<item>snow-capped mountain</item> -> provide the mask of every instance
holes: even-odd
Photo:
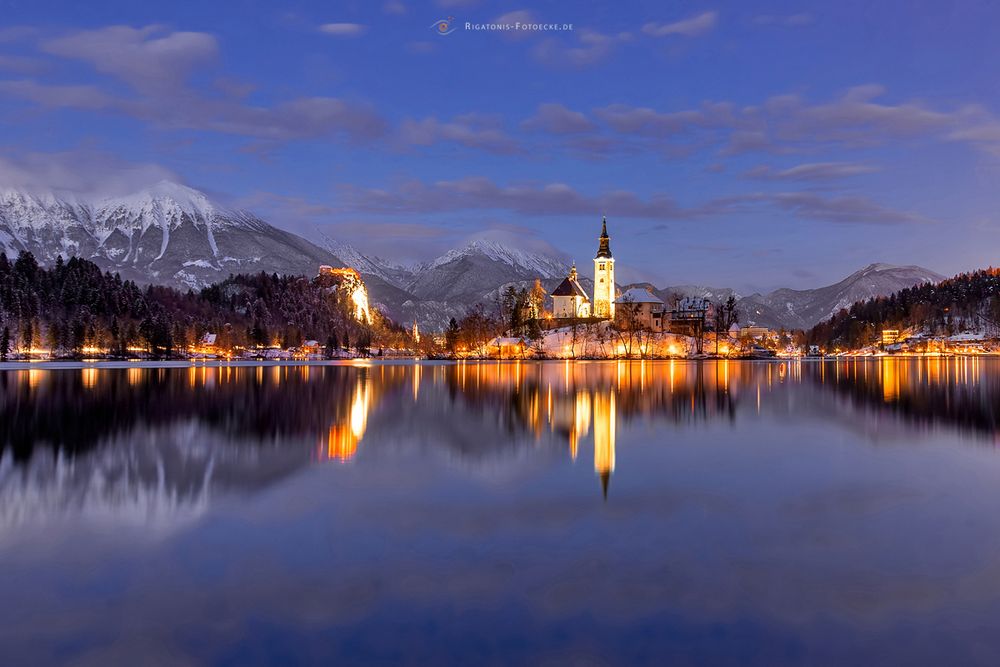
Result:
[[[92,201],[77,197],[0,189],[0,251],[10,256],[29,249],[45,265],[59,257],[79,256],[140,283],[154,283],[196,289],[224,279],[231,273],[266,272],[284,274],[315,275],[318,265],[353,266],[365,277],[371,301],[398,322],[417,321],[424,330],[441,330],[451,317],[461,318],[476,303],[492,304],[505,286],[529,287],[537,278],[549,290],[567,274],[569,261],[548,254],[525,251],[491,240],[475,240],[422,265],[406,266],[365,254],[352,247],[322,235],[317,244],[275,227],[248,212],[227,209],[196,190],[175,183],[163,182],[129,196]],[[742,297],[731,289],[681,285],[654,290],[669,304],[675,295],[706,297],[717,303],[736,295],[742,321],[789,329],[810,327],[857,301],[889,294],[917,284],[943,280],[940,275],[920,267],[873,264],[835,284],[817,289],[785,289]]]
[[[461,248],[451,250],[420,268],[423,271],[431,270],[471,256],[480,256],[497,263],[503,264],[520,271],[525,271],[544,278],[564,277],[569,265],[563,259],[544,254],[531,252],[507,246],[499,242],[481,239],[472,241]]]
[[[460,248],[451,250],[416,270],[411,281],[406,286],[407,290],[421,299],[440,301],[462,301],[477,300],[498,287],[515,282],[560,278],[566,275],[569,265],[562,259],[509,247],[495,241],[475,240]]]
[[[889,295],[906,288],[928,282],[937,283],[944,279],[940,274],[918,266],[899,266],[877,263],[865,267],[833,285],[805,290],[782,288],[762,295],[757,293],[745,296],[730,288],[687,285],[670,286],[653,290],[665,303],[672,304],[677,297],[703,297],[716,304],[725,302],[730,296],[736,297],[740,323],[751,323],[772,328],[799,329],[809,328],[858,301]],[[646,283],[638,286],[652,287]]]
[[[321,235],[319,243],[347,265],[355,267],[364,277],[372,300],[397,321],[408,323],[414,321],[427,330],[441,330],[452,317],[460,318],[476,303],[492,304],[499,290],[509,285],[529,286],[538,278],[546,284],[564,278],[570,265],[562,258],[515,248],[495,241],[478,239],[451,250],[428,262],[413,266],[406,266],[362,253],[350,246]]]
[[[376,256],[369,256],[364,254],[351,245],[333,239],[327,235],[319,233],[319,244],[338,258],[346,265],[355,268],[359,273],[369,276],[375,276],[395,287],[405,289],[407,283],[412,279],[415,268],[392,262]]]
[[[16,190],[0,191],[0,251],[10,256],[29,249],[42,263],[52,263],[58,255],[83,257],[137,282],[166,284],[182,288],[199,288],[239,272],[315,273],[320,264],[342,265],[334,255],[295,235],[273,227],[249,212],[228,210],[210,201],[202,192],[175,183],[163,182],[131,195],[90,202],[51,194],[38,195]]]
[[[900,266],[877,263],[865,267],[833,285],[810,290],[779,289],[764,295],[755,294],[740,300],[739,305],[742,313],[747,319],[770,326],[782,326],[786,328],[809,328],[856,302],[878,297],[890,295],[903,289],[928,282],[936,283],[944,280],[944,276],[924,268],[912,265]]]

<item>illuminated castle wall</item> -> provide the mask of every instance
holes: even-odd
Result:
[[[353,316],[360,322],[371,322],[367,289],[359,273],[351,267],[337,268],[322,264],[319,268],[319,276],[332,277],[341,290],[349,296],[353,305]]]

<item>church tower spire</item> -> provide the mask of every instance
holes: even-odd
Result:
[[[596,257],[599,258],[603,257],[606,258],[611,258],[612,254],[610,248],[610,238],[607,232],[607,228],[606,215],[602,219],[602,231],[599,240],[599,248]]]
[[[602,219],[602,230],[599,239],[599,247],[594,260],[594,285],[593,316],[601,318],[613,318],[615,313],[615,304],[616,292],[614,270],[614,260],[610,248],[610,237],[607,231],[606,215]]]

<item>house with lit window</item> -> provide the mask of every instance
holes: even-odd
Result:
[[[662,332],[664,329],[666,313],[666,307],[664,302],[646,288],[632,288],[623,293],[615,301],[615,320],[620,324],[624,324],[654,332]]]

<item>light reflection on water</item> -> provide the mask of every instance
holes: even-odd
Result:
[[[0,370],[0,572],[0,648],[18,664],[52,664],[70,661],[241,664],[308,662],[352,664],[445,663],[662,664],[672,661],[706,664],[995,663],[1000,641],[982,633],[1000,609],[1000,462],[994,450],[1000,394],[1000,360],[973,358],[886,358],[794,362],[592,362],[218,366]]]

